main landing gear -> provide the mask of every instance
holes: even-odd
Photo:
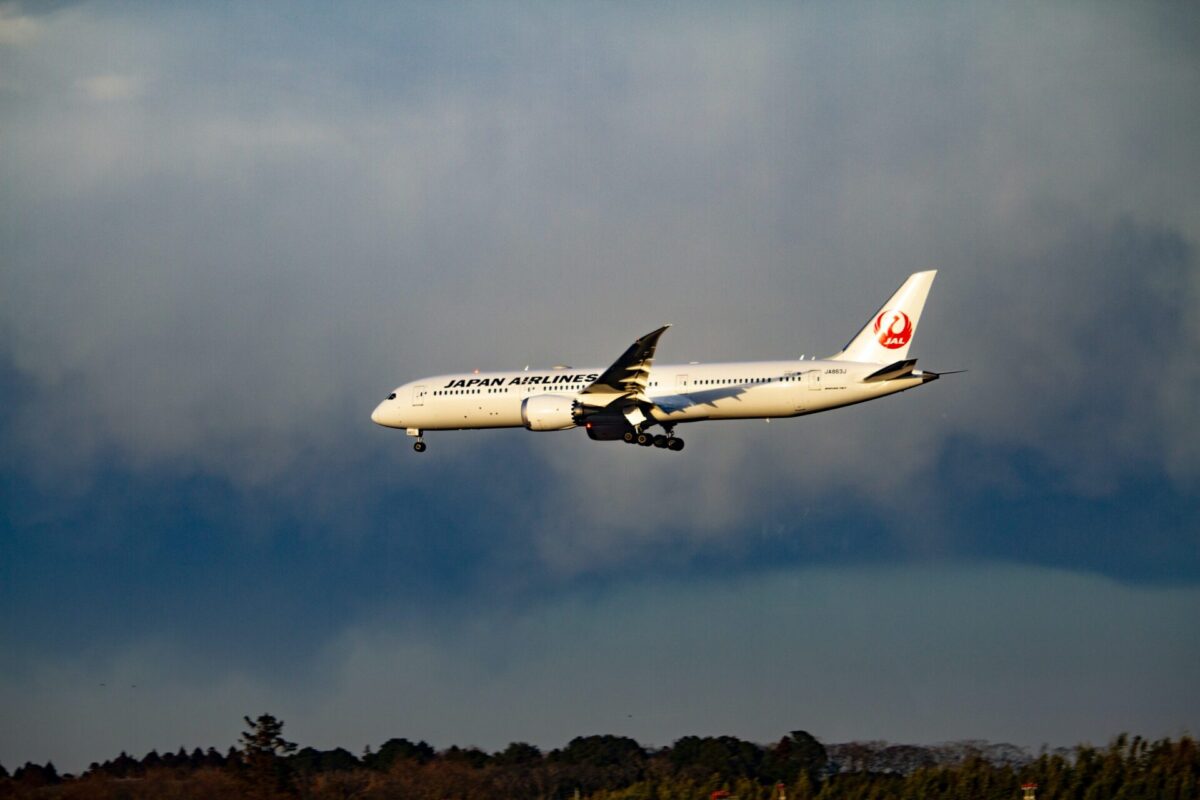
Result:
[[[645,447],[653,446],[662,449],[667,449],[678,452],[683,449],[685,444],[682,439],[674,437],[672,429],[668,429],[665,434],[654,435],[645,431],[629,430],[623,434],[623,439],[626,443],[635,444]]]

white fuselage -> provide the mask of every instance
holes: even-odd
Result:
[[[897,379],[864,383],[862,379],[879,369],[880,365],[831,360],[669,364],[654,365],[645,394],[658,405],[651,414],[655,422],[668,425],[698,421],[793,417],[858,403],[913,388],[929,380],[934,375],[917,373]],[[581,391],[594,382],[604,369],[561,369],[508,372],[480,372],[439,375],[404,384],[376,408],[371,420],[388,427],[427,430],[439,430],[523,427],[522,403],[529,398],[547,394],[582,400]]]

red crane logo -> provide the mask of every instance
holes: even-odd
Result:
[[[908,344],[913,333],[913,325],[908,315],[902,311],[886,309],[877,316],[874,325],[874,331],[878,336],[878,340],[881,345],[890,349],[898,349]]]

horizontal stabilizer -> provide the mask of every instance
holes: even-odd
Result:
[[[880,369],[864,378],[862,382],[877,382],[891,380],[910,375],[913,371],[918,359],[910,359],[896,362]]]

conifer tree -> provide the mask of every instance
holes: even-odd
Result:
[[[205,751],[203,765],[209,767],[214,767],[218,768],[224,766],[226,759],[215,747],[211,746]]]
[[[156,749],[152,749],[142,758],[141,765],[145,770],[162,766],[162,759]]]
[[[246,768],[245,778],[254,796],[267,798],[290,793],[291,787],[289,770],[281,757],[296,750],[297,745],[284,739],[282,735],[283,721],[264,713],[254,720],[244,716],[248,728],[240,737],[242,760]]]

